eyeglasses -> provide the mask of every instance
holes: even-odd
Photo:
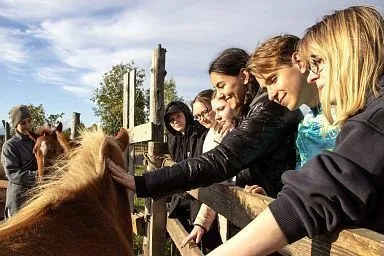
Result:
[[[213,108],[208,108],[210,109],[207,109],[203,111],[199,114],[197,114],[193,116],[194,120],[199,121],[204,118],[206,118],[212,109]]]
[[[320,73],[324,68],[324,60],[321,58],[317,56],[313,56],[313,57],[309,62],[309,70],[313,73],[317,75],[321,74]]]

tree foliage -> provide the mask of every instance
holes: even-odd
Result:
[[[45,111],[43,105],[41,104],[37,106],[36,106],[32,104],[27,105],[27,106],[29,110],[33,121],[32,124],[33,128],[36,129],[37,127],[41,127],[45,125]]]
[[[45,122],[48,127],[56,127],[58,125],[59,121],[64,115],[64,113],[59,113],[61,114],[52,114],[48,115],[45,119]]]
[[[60,119],[65,115],[65,113],[55,114],[51,114],[47,115],[42,104],[36,106],[32,104],[27,105],[27,106],[30,112],[33,121],[32,124],[33,129],[40,127],[46,126],[50,127],[54,127],[58,124]]]
[[[177,93],[176,84],[175,80],[172,77],[170,80],[166,80],[164,83],[164,102],[166,107],[171,101],[176,101],[176,100],[180,101],[184,101],[185,100],[181,97],[178,97]]]
[[[123,75],[135,68],[134,61],[126,64],[121,63],[121,64],[113,66],[112,69],[104,74],[102,82],[100,83],[100,87],[95,89],[93,96],[91,99],[96,105],[93,109],[95,115],[99,117],[104,131],[109,134],[116,134],[123,125]],[[136,76],[135,112],[135,125],[141,124],[145,122],[147,117],[146,99],[143,87],[143,82],[145,78],[145,74],[143,69],[137,69]]]

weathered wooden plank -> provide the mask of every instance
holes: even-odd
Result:
[[[6,198],[6,193],[8,182],[8,180],[0,180],[0,220],[3,220],[4,218],[4,213]]]
[[[301,239],[295,243],[285,247],[281,252],[285,255],[311,255],[309,256],[320,255],[384,255],[384,235],[365,229],[346,229],[327,236],[320,236],[312,240],[308,238]],[[273,199],[261,195],[249,194],[244,192],[241,188],[220,184],[216,184],[209,187],[193,190],[188,193],[206,204],[220,213],[236,225],[242,228],[258,215]]]
[[[6,191],[8,183],[8,181],[6,180],[0,180],[0,203],[5,204],[6,198]],[[2,210],[4,209],[0,209],[0,211]],[[1,212],[0,214],[1,216]]]
[[[80,115],[80,113],[74,112],[72,113],[71,128],[71,132],[70,137],[73,141],[74,140],[78,137],[79,133]]]
[[[134,128],[135,120],[135,107],[136,85],[136,69],[134,69],[129,72],[129,94],[129,102],[128,107],[129,105],[129,111],[128,109],[129,114],[128,125],[129,129]],[[129,174],[134,175],[135,171],[134,165],[135,159],[135,155],[134,144],[128,144],[125,154],[126,165]],[[131,212],[134,212],[134,192],[130,191],[128,193],[130,205],[130,208]]]
[[[8,184],[8,180],[0,180],[0,189],[6,189]]]
[[[131,144],[141,142],[151,141],[154,138],[158,136],[158,132],[157,132],[159,125],[158,125],[151,122],[145,124],[139,125],[129,129],[128,131],[130,138],[130,142]]]
[[[131,214],[132,224],[132,230],[135,235],[139,235],[143,236],[145,232],[144,233],[145,229],[144,213],[133,213],[135,214]]]
[[[160,255],[164,255],[166,236],[165,238],[166,230],[166,224],[167,220],[166,209],[166,199],[164,198],[159,200],[152,200],[151,205],[151,216],[149,226],[150,232],[148,232],[149,236],[149,255],[152,256]],[[153,155],[160,155],[164,152],[161,152],[162,148],[162,142],[148,142],[148,154]],[[149,170],[156,171],[154,168],[149,166]]]
[[[165,56],[166,50],[159,45],[158,48],[154,49],[152,57],[152,71],[150,89],[150,111],[149,122],[159,125],[155,128],[149,130],[153,131],[149,139],[154,141],[148,143],[148,155],[156,155],[163,154],[160,149],[157,143],[163,143],[164,124],[163,120],[164,112],[164,89],[165,67]],[[166,212],[165,206],[166,202],[165,198],[160,200],[152,201],[151,214],[149,226],[149,239],[148,254],[145,250],[143,255],[156,256],[164,255],[165,250]],[[150,166],[149,169],[153,169]]]
[[[167,222],[167,230],[170,236],[177,247],[182,256],[199,256],[204,255],[199,248],[193,241],[188,244],[183,248],[180,247],[181,243],[183,240],[188,234],[188,233],[177,219],[168,219]]]

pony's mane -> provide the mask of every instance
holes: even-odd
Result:
[[[104,140],[108,139],[108,146],[119,148],[118,144],[107,137],[100,128],[93,131],[81,131],[79,146],[75,149],[69,151],[59,160],[55,164],[52,168],[53,172],[48,178],[47,182],[40,184],[32,190],[33,196],[18,213],[13,216],[7,221],[0,225],[0,232],[20,224],[33,221],[48,211],[57,207],[64,202],[76,198],[80,194],[86,192],[89,197],[96,198],[104,193],[102,188],[99,184],[108,173],[105,173],[105,163],[101,148],[103,146]]]

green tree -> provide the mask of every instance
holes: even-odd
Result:
[[[60,118],[64,117],[64,113],[46,115],[46,114],[45,110],[42,104],[40,104],[36,106],[32,104],[28,104],[27,106],[30,112],[32,120],[33,120],[32,125],[32,129],[36,131],[36,128],[43,127],[48,124],[48,127],[55,126],[58,124]],[[10,111],[8,114],[10,115]]]
[[[41,127],[45,125],[45,111],[43,105],[41,104],[37,106],[35,106],[32,104],[27,105],[27,106],[30,112],[33,122],[33,129],[36,129],[37,127]]]
[[[64,115],[64,113],[59,113],[61,114],[52,114],[48,115],[45,119],[46,125],[49,127],[56,127],[58,125],[59,121],[59,119],[61,119]]]
[[[183,98],[178,96],[177,94],[176,83],[174,79],[172,77],[170,80],[166,80],[164,83],[164,102],[166,107],[171,101],[184,101],[184,99]]]
[[[100,117],[102,128],[109,134],[116,134],[119,129],[123,126],[123,75],[136,67],[133,61],[127,64],[120,64],[112,67],[112,69],[104,74],[102,82],[100,83],[100,87],[95,89],[93,96],[91,99],[96,105],[93,109],[96,116]],[[143,82],[145,78],[145,74],[143,69],[138,69],[136,73],[136,86],[135,113],[135,125],[144,123],[147,119],[146,99],[143,87]]]

